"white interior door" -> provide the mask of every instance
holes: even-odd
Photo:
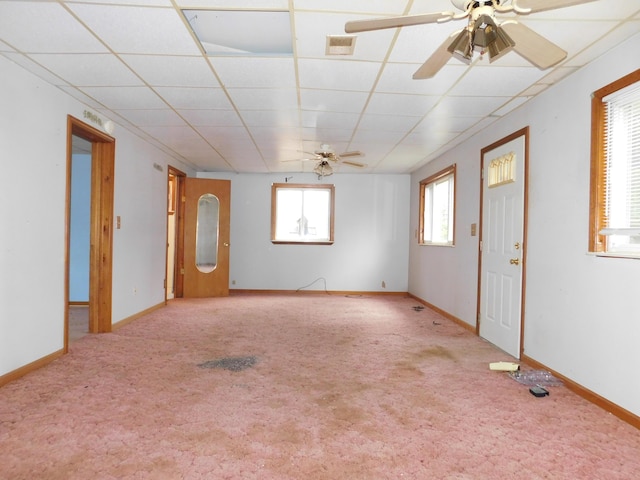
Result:
[[[479,308],[479,335],[486,339],[514,357],[519,358],[521,347],[524,250],[524,228],[526,140],[524,133],[482,152],[483,170],[483,186],[481,248],[481,282]]]

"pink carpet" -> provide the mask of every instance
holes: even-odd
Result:
[[[0,478],[4,480],[35,479],[401,479],[634,479],[640,476],[640,431],[561,387],[549,387],[550,397],[536,398],[506,374],[488,370],[489,362],[512,359],[481,339],[427,309],[415,311],[416,300],[398,297],[351,297],[332,295],[244,295],[213,299],[179,300],[112,333],[85,337],[72,344],[70,354],[37,371],[0,388]],[[236,358],[252,359],[239,372],[200,364]]]

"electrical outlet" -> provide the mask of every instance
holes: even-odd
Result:
[[[236,281],[234,280],[232,280],[231,284],[234,285],[236,285]]]
[[[381,284],[382,288],[386,288],[386,284],[385,281],[381,281],[383,282]]]

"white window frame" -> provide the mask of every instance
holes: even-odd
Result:
[[[307,184],[273,183],[272,188],[271,225],[271,242],[277,244],[331,245],[334,241],[334,215],[335,189],[334,185],[320,184]],[[305,205],[305,198],[312,195],[317,200],[322,199],[326,200],[326,205],[314,205],[315,212]],[[317,193],[324,193],[318,196]]]

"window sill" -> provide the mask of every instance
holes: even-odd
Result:
[[[640,253],[635,253],[613,252],[587,252],[587,256],[601,257],[614,258],[627,259],[636,260],[640,260]]]
[[[455,244],[443,243],[420,243],[417,245],[422,246],[427,246],[446,247],[455,247]]]

